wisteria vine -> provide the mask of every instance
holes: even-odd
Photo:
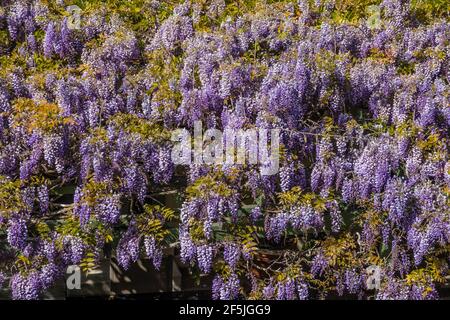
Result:
[[[319,299],[345,295],[361,299],[439,299],[439,289],[449,283],[450,241],[450,89],[450,38],[449,9],[447,1],[377,0],[346,1],[166,0],[106,1],[0,0],[0,287],[8,287],[13,299],[39,299],[72,264],[94,269],[110,246],[119,265],[126,270],[140,258],[148,258],[159,271],[167,247],[175,248],[181,259],[194,273],[212,275],[211,291],[213,299]],[[171,131],[182,127],[192,132],[196,121],[202,121],[205,129],[280,129],[280,171],[274,175],[261,175],[257,164],[173,164]],[[157,195],[174,190],[182,203],[176,208],[169,208]],[[70,27],[66,6],[77,5],[81,11],[79,28]],[[377,288],[368,287],[367,268],[377,266],[381,272]],[[375,4],[380,11],[379,21],[371,26],[366,8]]]

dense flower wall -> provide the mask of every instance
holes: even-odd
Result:
[[[450,259],[450,183],[449,130],[450,126],[449,71],[450,30],[448,1],[364,0],[346,1],[166,0],[106,1],[0,0],[0,286],[9,287],[13,299],[37,299],[74,263],[86,270],[96,267],[108,243],[124,270],[142,257],[150,258],[155,268],[160,268],[164,247],[173,246],[195,274],[213,274],[212,299],[315,299],[341,295],[367,299],[436,299],[447,278]],[[257,164],[173,164],[171,130],[185,128],[192,132],[196,121],[203,122],[203,129],[280,129],[280,169],[276,175],[262,175]],[[182,203],[178,211],[167,207],[153,195],[175,189]],[[380,271],[377,286],[370,287],[368,269]],[[69,4],[79,7],[78,17],[67,11]]]

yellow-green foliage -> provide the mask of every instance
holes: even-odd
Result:
[[[23,127],[27,129],[30,132],[37,130],[47,133],[57,132],[63,125],[68,125],[73,123],[73,118],[62,116],[60,108],[56,104],[43,101],[37,103],[34,100],[26,98],[18,98],[13,105],[13,125]]]
[[[140,135],[143,139],[147,140],[151,140],[157,142],[162,142],[170,140],[170,132],[162,126],[148,120],[140,118],[136,115],[132,114],[119,113],[112,117],[110,121],[111,121],[121,128],[127,132],[131,134],[136,134]]]
[[[158,205],[150,205],[148,204],[144,206],[144,212],[136,217],[137,227],[141,235],[153,236],[157,241],[161,241],[170,234],[170,231],[166,228],[165,223],[167,221],[171,221],[175,217],[175,213],[172,209]]]
[[[90,130],[89,139],[90,144],[96,145],[94,144],[98,143],[105,143],[109,141],[109,139],[107,135],[107,130],[103,127],[97,127],[95,128]]]
[[[323,212],[327,206],[325,206],[326,202],[325,199],[314,193],[310,192],[303,192],[300,187],[297,186],[286,192],[282,192],[278,194],[279,203],[284,207],[288,209],[294,206],[303,206],[308,205],[315,209],[315,211],[319,212]]]
[[[203,227],[204,225],[202,221],[197,220],[193,218],[192,217],[189,221],[189,233],[194,242],[200,242],[205,240],[204,228]]]
[[[180,0],[170,0],[158,1],[158,6],[152,6],[152,0],[135,0],[131,1],[127,0],[75,0],[73,1],[66,1],[66,5],[76,5],[82,10],[82,14],[86,16],[98,12],[106,12],[107,19],[113,15],[117,15],[125,22],[127,26],[135,31],[142,32],[154,28],[159,23],[171,15],[174,7],[179,4],[184,2]],[[64,8],[57,4],[55,0],[42,0],[49,6],[51,14],[56,15],[68,15]]]
[[[222,197],[229,197],[233,194],[233,190],[225,183],[221,181],[215,177],[208,175],[198,179],[191,185],[186,189],[187,195],[191,198],[203,198],[207,197],[211,194],[216,194]]]
[[[0,175],[0,214],[3,216],[7,216],[11,213],[17,212],[26,207],[23,201],[22,194],[20,189],[21,185],[21,180],[11,180],[8,178]]]
[[[242,251],[250,255],[251,255],[255,254],[258,250],[258,243],[257,232],[259,228],[255,226],[251,226],[247,225],[248,226],[237,226],[237,230],[236,234],[238,238],[238,242],[242,244]]]
[[[450,2],[446,0],[412,0],[412,9],[415,13],[417,17],[421,22],[430,23],[436,19],[443,18],[449,19],[450,13]]]
[[[175,110],[180,105],[182,98],[181,94],[178,90],[176,91],[172,90],[170,83],[174,81],[178,81],[179,71],[182,67],[182,58],[176,55],[168,55],[164,50],[160,49],[148,53],[146,58],[149,63],[148,67],[141,76],[150,77],[154,80],[152,86],[147,93],[153,95],[153,100],[160,103],[160,112],[164,110],[171,109]]]
[[[110,193],[111,187],[110,183],[104,182],[98,182],[92,179],[90,181],[86,183],[83,189],[83,192],[82,201],[90,206],[95,206],[102,197],[107,195]]]
[[[431,282],[444,283],[446,282],[443,272],[442,265],[441,261],[437,259],[432,260],[428,259],[425,267],[416,269],[412,271],[406,276],[405,280],[408,285],[418,284],[428,286]],[[427,287],[424,293],[425,297],[427,292],[432,292],[433,288]]]
[[[331,267],[350,267],[356,264],[355,256],[354,255],[354,251],[357,246],[356,242],[352,235],[348,233],[343,233],[339,238],[331,237],[327,238],[323,243],[322,247],[325,255]]]

